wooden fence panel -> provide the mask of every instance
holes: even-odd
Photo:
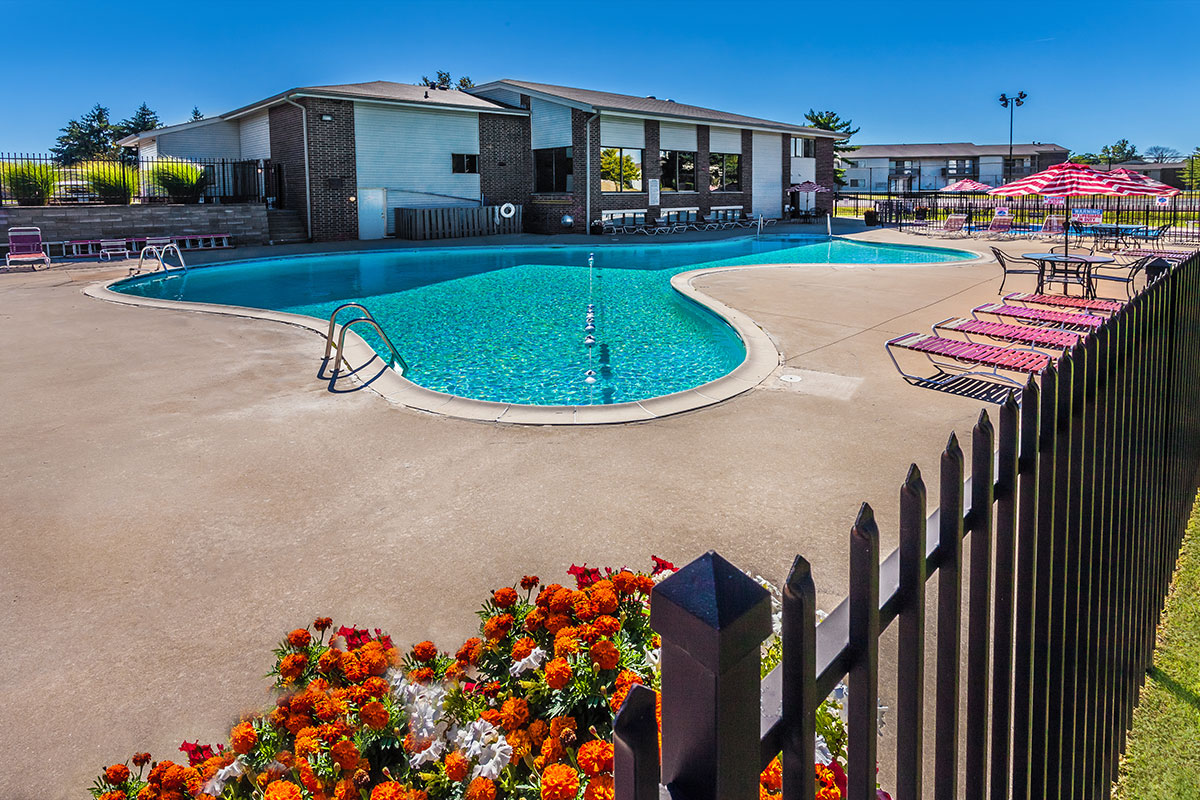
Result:
[[[481,207],[463,207],[395,208],[395,228],[397,237],[412,240],[429,240],[519,233],[523,231],[523,206],[514,206],[513,217],[505,218],[501,212],[502,206],[485,206]]]

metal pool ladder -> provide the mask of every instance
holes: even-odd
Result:
[[[174,253],[179,260],[181,268],[186,272],[188,268],[180,248],[169,239],[160,239],[150,238],[141,250],[137,267],[130,270],[131,274],[137,275],[142,273],[144,263],[148,254],[152,259],[157,260],[160,270],[165,271],[170,269],[163,259],[170,254]]]
[[[363,304],[352,302],[337,307],[331,314],[326,339],[326,347],[322,363],[327,363],[329,359],[334,346],[333,339],[337,316],[342,311],[349,308],[360,310],[365,316],[357,317],[347,322],[342,324],[336,347],[337,351],[337,357],[333,371],[331,380],[337,380],[343,360],[344,342],[347,333],[353,325],[365,323],[373,327],[388,347],[392,355],[392,362],[389,366],[399,365],[402,375],[409,373],[409,367],[392,342],[369,310]]]

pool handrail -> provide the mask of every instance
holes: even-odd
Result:
[[[361,311],[365,316],[355,318],[343,324],[338,338],[337,349],[337,358],[332,375],[331,380],[336,381],[344,358],[344,344],[346,335],[350,328],[356,324],[366,322],[374,327],[391,352],[393,360],[393,365],[398,364],[401,368],[401,375],[406,375],[409,371],[409,366],[372,314],[363,304],[353,302],[340,305],[331,314],[326,337],[326,347],[322,363],[328,363],[333,347],[333,337],[337,316],[343,309],[354,308]]]

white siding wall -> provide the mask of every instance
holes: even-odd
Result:
[[[754,131],[752,135],[752,210],[755,215],[761,214],[768,218],[779,218],[782,213],[782,199],[783,193],[782,178],[782,138],[780,134],[776,134]]]
[[[1004,180],[1004,156],[983,156],[978,159],[979,173],[978,181],[993,186],[998,186],[1002,184]]]
[[[156,138],[152,140],[142,140],[139,145],[139,159],[156,159],[158,156],[158,143]]]
[[[660,122],[660,149],[665,150],[671,150],[693,152],[697,151],[697,138],[695,125],[665,122]]]
[[[815,181],[815,158],[810,158],[798,157],[792,156],[790,164],[790,181],[794,184],[806,181]]]
[[[600,143],[602,147],[619,147],[641,149],[645,147],[644,120],[636,118],[615,117],[602,114],[600,118]]]
[[[387,230],[394,233],[394,207],[474,206],[480,201],[479,174],[453,174],[451,156],[456,153],[479,154],[478,118],[476,113],[390,107],[356,102],[354,106],[357,184],[360,188],[387,188]]]
[[[481,91],[472,91],[471,93],[476,95],[515,107],[520,107],[520,93],[506,88],[499,87]]]
[[[726,154],[741,154],[741,131],[738,129],[710,127],[710,152]]]
[[[241,156],[242,159],[270,159],[269,113],[267,109],[238,119]]]
[[[189,129],[157,135],[159,156],[173,156],[182,158],[213,159],[241,159],[239,125],[235,122],[219,121]]]
[[[572,146],[571,107],[531,97],[531,148],[538,149]]]

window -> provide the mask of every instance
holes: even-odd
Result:
[[[715,191],[723,191],[734,192],[741,191],[740,180],[740,155],[733,154],[710,153],[710,190]]]
[[[815,158],[815,140],[807,138],[792,137],[792,157]]]
[[[455,174],[478,174],[478,154],[452,154],[452,172]]]
[[[970,158],[964,158],[960,159],[949,159],[947,162],[947,175],[969,176],[973,176],[978,173],[977,160]]]
[[[911,160],[894,160],[890,162],[890,172],[893,174],[916,174],[920,169],[919,161]]]
[[[695,153],[686,151],[661,151],[660,155],[661,171],[661,191],[683,191],[688,192],[695,191]]]
[[[534,149],[535,192],[542,193],[573,192],[573,156],[571,147]]]
[[[852,188],[858,188],[862,186],[862,182],[861,179],[849,179],[849,186]]]
[[[600,175],[602,192],[643,192],[642,171],[643,150],[626,148],[603,148],[601,154]]]

